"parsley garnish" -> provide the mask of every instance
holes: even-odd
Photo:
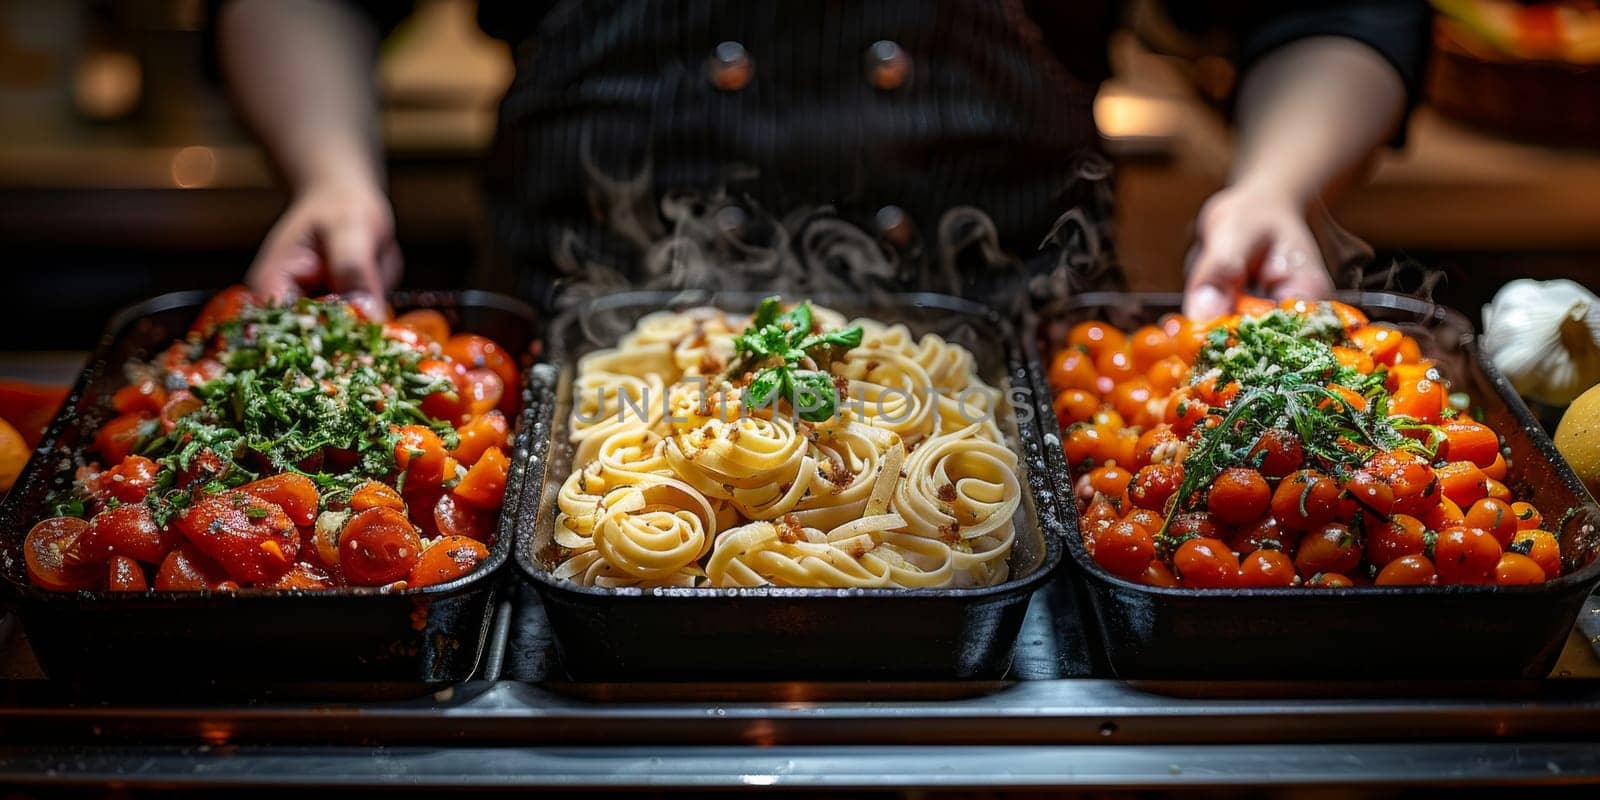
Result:
[[[832,376],[827,371],[827,366],[842,353],[861,344],[863,331],[859,325],[827,332],[817,331],[809,302],[803,302],[783,313],[778,296],[762,300],[747,329],[733,340],[739,358],[726,374],[730,380],[751,372],[743,393],[743,404],[750,409],[764,407],[778,398],[786,399],[801,419],[813,422],[827,421],[836,413],[838,398]]]

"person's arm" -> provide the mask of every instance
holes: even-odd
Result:
[[[374,79],[377,32],[360,13],[334,0],[234,0],[222,6],[217,19],[218,59],[238,106],[282,172],[292,193],[289,207],[268,234],[245,280],[257,293],[283,300],[303,290],[326,290],[367,295],[379,310],[386,290],[398,280],[401,265],[390,204],[386,196],[377,124]]]
[[[1237,102],[1238,146],[1229,186],[1210,198],[1198,216],[1185,297],[1185,314],[1205,320],[1230,311],[1239,294],[1252,285],[1270,297],[1324,297],[1334,288],[1306,220],[1308,209],[1331,185],[1355,172],[1373,151],[1392,136],[1406,108],[1407,89],[1396,67],[1368,45],[1342,36],[1316,36],[1295,41],[1261,58],[1243,78]]]

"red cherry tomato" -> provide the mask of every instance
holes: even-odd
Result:
[[[1225,524],[1236,525],[1251,522],[1267,512],[1271,501],[1271,492],[1266,481],[1259,472],[1248,468],[1235,467],[1223,470],[1214,481],[1208,493],[1207,506],[1212,515]]]
[[[421,557],[422,543],[416,531],[404,514],[386,507],[376,507],[355,514],[347,521],[339,538],[339,569],[351,584],[361,586],[381,586],[406,578]]]
[[[1258,470],[1262,476],[1271,479],[1283,478],[1301,467],[1304,460],[1304,453],[1302,443],[1297,435],[1289,431],[1281,429],[1268,429],[1262,433],[1247,459],[1251,464],[1259,460]]]
[[[158,526],[149,507],[141,503],[120,505],[100,511],[90,522],[90,530],[79,541],[76,556],[80,562],[103,562],[114,555],[124,556],[144,563],[159,564],[176,543],[176,534]]]
[[[1132,580],[1144,572],[1154,556],[1155,544],[1150,531],[1140,525],[1125,521],[1119,521],[1095,534],[1094,559],[1098,564],[1112,574]]]
[[[89,522],[75,517],[56,517],[45,519],[34,525],[24,539],[24,557],[27,574],[35,585],[51,591],[74,591],[92,588],[97,585],[104,575],[104,568],[98,563],[69,562],[69,557],[76,549],[79,541],[89,530]]]
[[[241,485],[239,490],[281,507],[296,526],[308,526],[314,523],[318,512],[319,497],[315,484],[306,476],[292,472],[285,472]]]
[[[1424,555],[1419,552],[1398,557],[1384,565],[1373,582],[1377,585],[1419,586],[1424,585],[1431,585],[1437,582],[1437,577],[1433,563]]]
[[[1319,573],[1347,574],[1360,564],[1363,554],[1361,545],[1348,526],[1338,523],[1328,523],[1302,537],[1295,555],[1294,562],[1301,575],[1309,579]]]
[[[489,555],[488,549],[481,543],[471,538],[455,536],[448,536],[436,540],[427,545],[420,558],[410,571],[406,582],[413,588],[445,583],[470,573]]]
[[[176,527],[198,550],[225,570],[230,577],[242,584],[269,583],[286,572],[294,562],[301,541],[292,518],[279,506],[242,490],[203,496],[176,518]]]
[[[143,568],[133,559],[120,555],[111,557],[108,563],[108,573],[106,587],[108,591],[117,592],[126,592],[145,591],[149,588]]]
[[[101,474],[99,486],[101,490],[123,503],[141,503],[154,485],[158,467],[150,458],[131,454],[115,467]]]
[[[141,414],[125,414],[109,420],[95,433],[94,449],[102,458],[105,463],[118,463],[122,461],[154,434],[158,425],[153,416]]]
[[[1300,531],[1308,531],[1338,519],[1350,516],[1348,504],[1341,499],[1339,486],[1329,477],[1315,470],[1299,470],[1284,478],[1273,493],[1270,504],[1272,513],[1285,529]]]
[[[208,558],[189,542],[182,542],[169,553],[160,565],[153,582],[153,588],[159,591],[181,591],[214,590],[226,588],[231,584],[236,587],[236,583],[230,580],[223,569]]]
[[[1487,497],[1475,502],[1466,512],[1463,524],[1469,528],[1478,528],[1486,531],[1495,538],[1502,548],[1509,546],[1518,530],[1518,520],[1511,504],[1503,500]]]
[[[1366,539],[1365,554],[1368,561],[1381,568],[1403,556],[1424,554],[1426,547],[1426,529],[1421,521],[1409,515],[1398,514],[1386,520],[1368,516],[1365,528]],[[1433,567],[1429,564],[1430,574]]]
[[[467,471],[452,491],[458,500],[479,509],[492,510],[499,508],[502,502],[510,466],[509,459],[500,448],[490,447]]]
[[[1297,576],[1295,567],[1289,557],[1282,552],[1268,549],[1253,551],[1243,559],[1240,569],[1239,585],[1248,588],[1261,588],[1284,587],[1293,585]]]
[[[486,542],[492,532],[494,519],[493,513],[476,509],[467,503],[457,501],[452,493],[443,493],[433,506],[432,519],[434,524],[432,530],[436,535],[465,537]]]
[[[1463,527],[1453,527],[1440,532],[1435,542],[1434,553],[1435,566],[1441,582],[1448,584],[1475,583],[1486,583],[1493,580],[1494,572],[1502,554],[1502,549],[1492,535],[1482,529]]]
[[[1198,588],[1222,588],[1238,585],[1240,565],[1239,561],[1223,542],[1212,538],[1200,537],[1186,540],[1178,548],[1173,557],[1173,566],[1183,585]]]

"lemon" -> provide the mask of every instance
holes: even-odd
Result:
[[[15,428],[3,419],[0,419],[0,495],[9,490],[14,483],[29,457],[31,449]]]
[[[1600,385],[1589,389],[1572,402],[1559,423],[1554,438],[1554,444],[1592,494],[1600,497]]]

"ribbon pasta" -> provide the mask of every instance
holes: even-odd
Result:
[[[809,423],[789,413],[786,404],[750,410],[742,407],[740,377],[722,375],[734,358],[733,338],[747,320],[711,308],[646,315],[614,348],[596,351],[580,359],[569,428],[575,467],[557,494],[555,577],[594,587],[751,587],[766,586],[905,588],[990,585],[1006,580],[1021,490],[1017,461],[994,419],[1002,394],[978,378],[972,352],[930,334],[917,338],[906,326],[861,319],[863,342],[827,365],[843,390],[835,420]],[[831,328],[846,324],[838,313],[817,307],[813,313]]]

